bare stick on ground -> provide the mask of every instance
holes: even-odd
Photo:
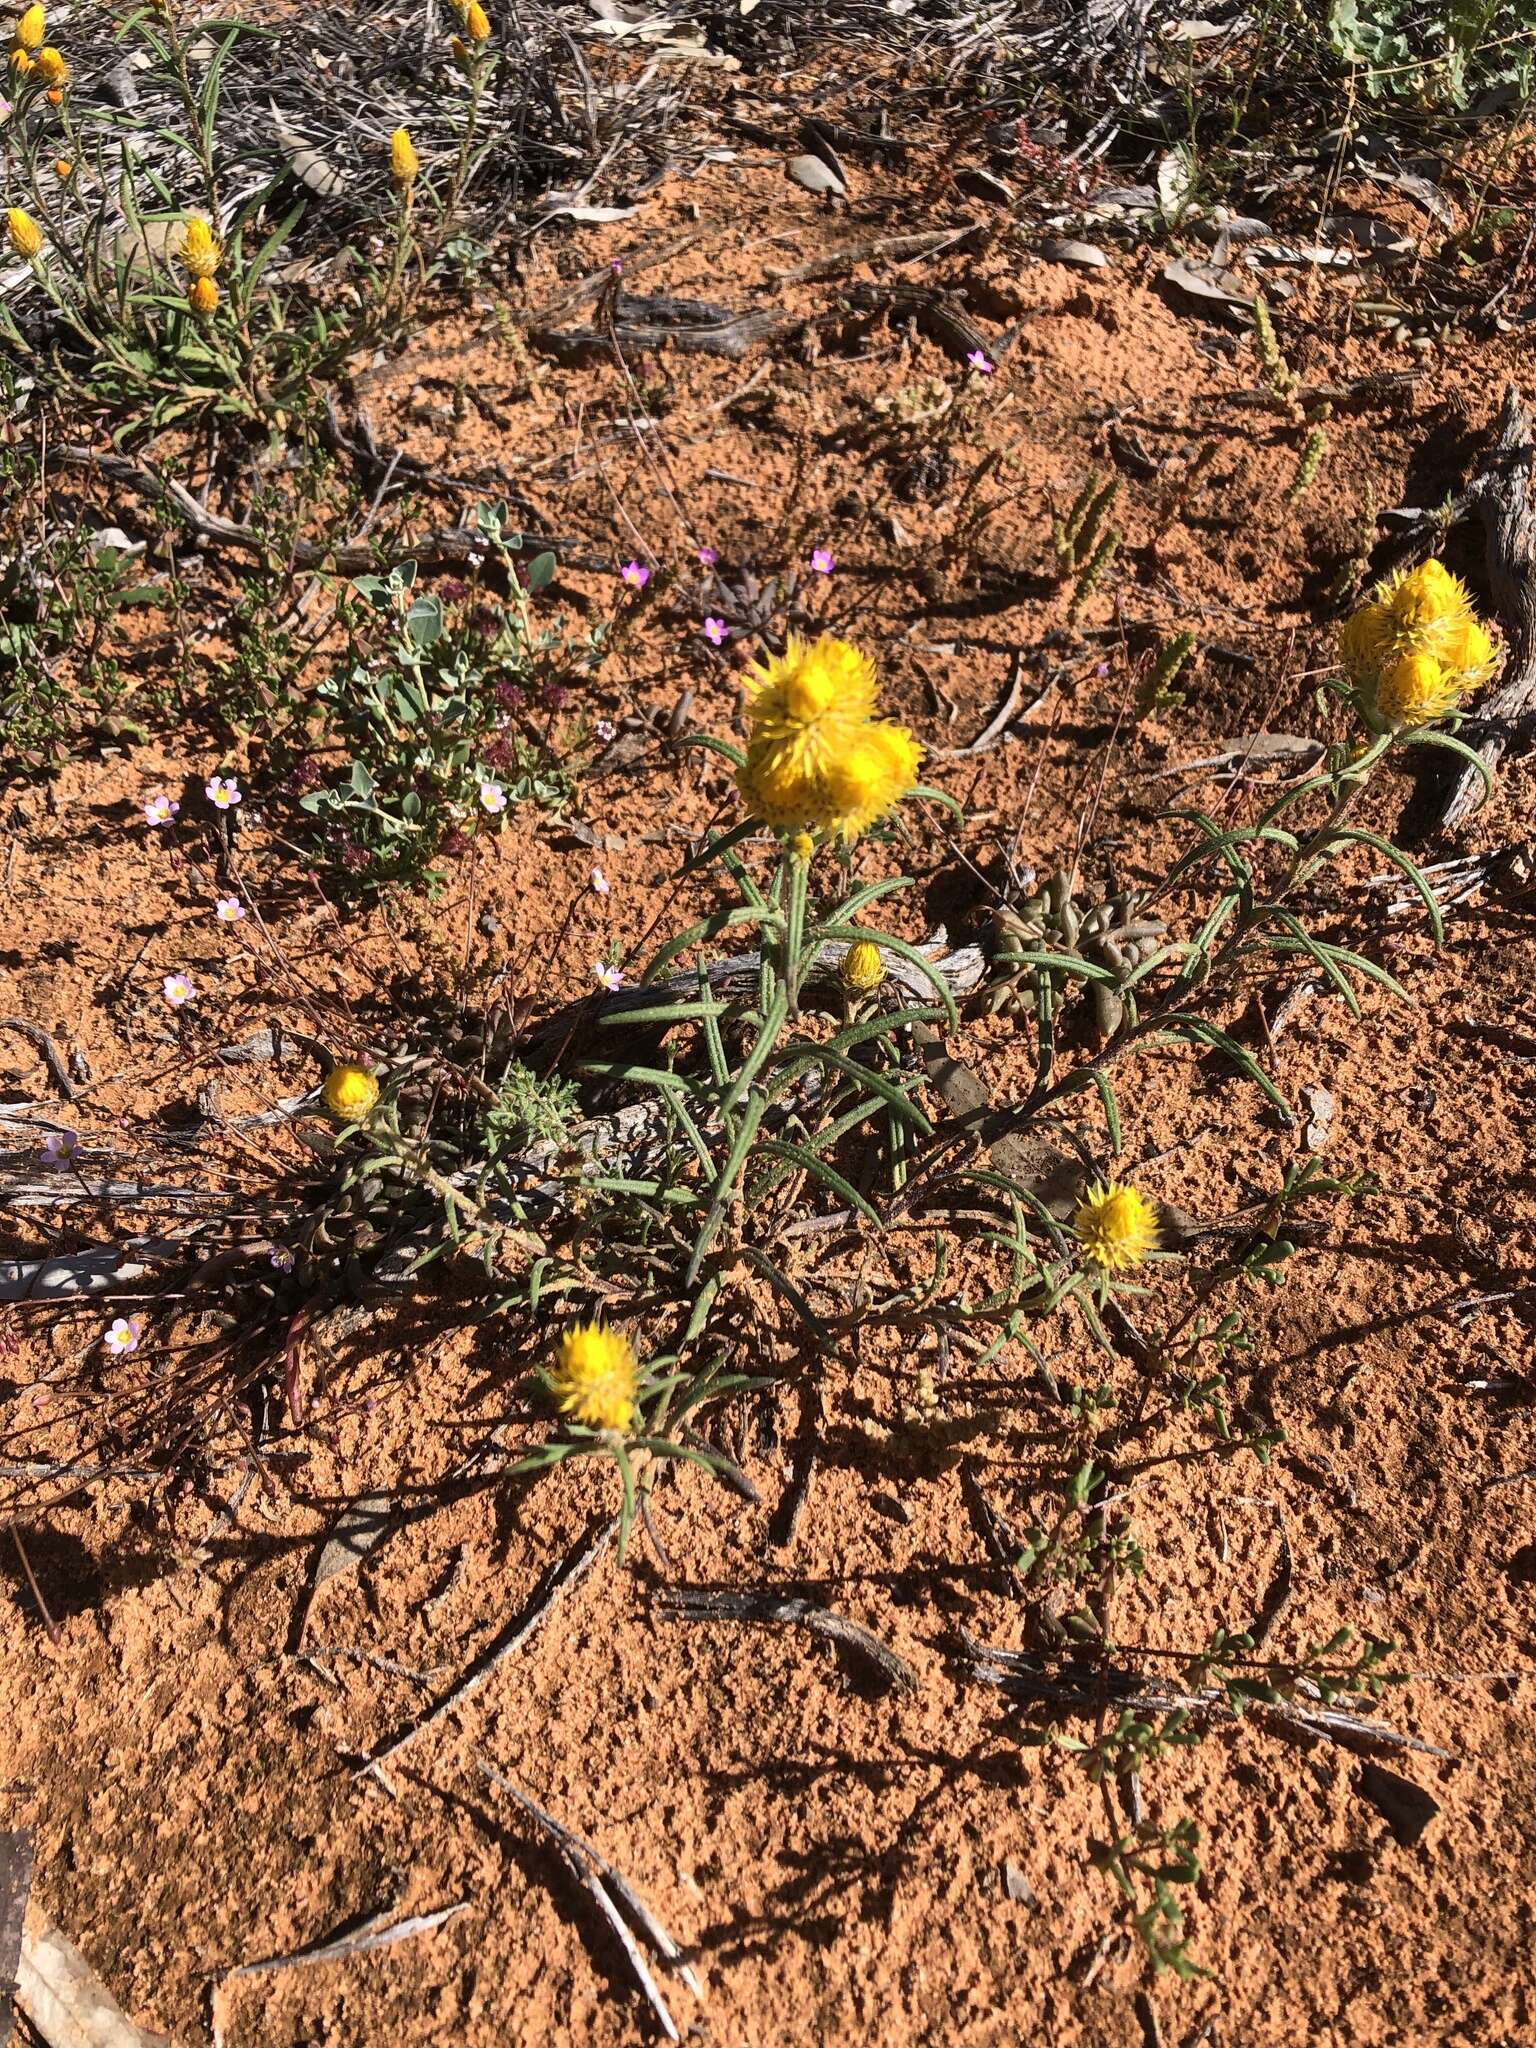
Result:
[[[465,1674],[418,1719],[371,1754],[357,1775],[377,1770],[454,1708],[471,1698],[501,1663],[522,1646],[546,1620],[566,1590],[586,1575],[617,1532],[617,1518],[603,1525],[544,1574],[525,1608],[471,1665]]]
[[[881,1684],[907,1694],[917,1691],[917,1678],[911,1667],[866,1627],[805,1598],[761,1590],[738,1591],[697,1587],[666,1588],[657,1596],[657,1611],[676,1618],[695,1621],[728,1620],[800,1626],[831,1641]]]
[[[682,1959],[681,1949],[629,1882],[585,1840],[558,1821],[504,1774],[482,1758],[476,1761],[485,1776],[514,1798],[554,1842],[570,1875],[585,1890],[619,1942],[638,1985],[650,2005],[667,2039],[676,2043],[682,2038],[632,1929],[625,1921],[625,1912],[654,1949],[698,1999],[703,1991],[694,1972]]]

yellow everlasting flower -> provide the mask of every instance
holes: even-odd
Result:
[[[1349,675],[1371,695],[1382,718],[1396,727],[1413,729],[1452,712],[1462,697],[1493,674],[1498,660],[1489,632],[1477,618],[1466,585],[1435,559],[1413,570],[1400,572],[1378,586],[1372,598],[1343,625],[1339,640],[1340,659]]]
[[[619,1432],[630,1427],[636,1417],[637,1363],[632,1346],[623,1335],[596,1322],[570,1328],[562,1339],[555,1363],[547,1380],[562,1413],[587,1426]]]
[[[478,43],[486,41],[492,35],[491,23],[483,7],[479,4],[479,0],[472,0],[463,15],[465,31],[471,42]]]
[[[350,1123],[360,1122],[370,1113],[378,1100],[380,1091],[378,1081],[365,1068],[352,1064],[341,1064],[332,1069],[321,1089],[322,1102],[329,1113],[339,1120]]]
[[[420,161],[407,130],[403,127],[394,130],[391,138],[390,155],[390,173],[393,183],[402,191],[408,188],[419,173]]]
[[[7,210],[5,218],[7,235],[12,249],[19,257],[30,260],[38,256],[42,247],[42,235],[37,223],[21,208],[13,207]]]
[[[830,814],[822,820],[823,827],[850,843],[914,788],[923,750],[908,729],[883,721],[866,726],[850,751],[835,764],[827,779]]]
[[[1432,654],[1419,653],[1408,656],[1384,671],[1375,682],[1374,692],[1377,709],[1387,722],[1399,728],[1415,729],[1432,722],[1453,711],[1467,688],[1460,673],[1446,670]]]
[[[851,994],[864,995],[878,990],[885,978],[884,962],[879,946],[874,941],[866,939],[857,941],[850,945],[843,959],[841,973],[844,989]]]
[[[27,7],[18,20],[14,38],[16,46],[22,51],[35,51],[42,45],[46,29],[45,8],[40,4],[34,4]]]
[[[53,46],[45,46],[36,53],[36,69],[46,85],[57,89],[69,81],[69,65],[61,52]]]
[[[203,318],[210,317],[218,307],[220,295],[218,285],[211,277],[197,277],[190,282],[187,296],[189,305],[194,313]]]
[[[1457,673],[1462,679],[1464,688],[1471,688],[1488,679],[1497,668],[1498,658],[1492,641],[1485,627],[1473,616],[1458,623],[1448,624],[1441,629],[1439,658],[1446,669]]]
[[[35,59],[22,47],[16,47],[11,51],[9,61],[11,70],[18,77],[24,77],[35,69]]]
[[[874,721],[876,683],[873,662],[858,649],[829,635],[808,644],[792,636],[783,655],[755,665],[748,677],[750,727],[747,758],[737,777],[738,787],[752,812],[777,830],[831,832],[851,841],[912,786],[921,750],[904,728]]]
[[[179,260],[192,279],[212,279],[218,271],[222,258],[221,246],[206,221],[195,215],[187,219]]]
[[[1104,1274],[1140,1264],[1158,1244],[1157,1208],[1129,1183],[1112,1181],[1090,1185],[1071,1220],[1080,1240],[1083,1262]]]

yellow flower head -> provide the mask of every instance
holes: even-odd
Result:
[[[1498,656],[1487,630],[1474,616],[1442,628],[1438,658],[1447,671],[1457,674],[1464,689],[1475,687],[1491,677],[1498,665]]]
[[[548,1382],[562,1413],[589,1427],[618,1431],[627,1430],[636,1418],[638,1366],[632,1346],[623,1335],[596,1322],[572,1327],[563,1336]]]
[[[472,0],[463,16],[466,33],[472,43],[482,43],[490,37],[492,31],[490,21],[483,7],[479,4],[479,0]]]
[[[211,277],[197,277],[190,282],[187,298],[193,312],[204,319],[212,316],[219,303],[219,287]]]
[[[46,85],[55,88],[61,87],[69,81],[69,64],[59,50],[52,46],[45,46],[36,53],[36,69]]]
[[[826,634],[811,644],[791,635],[784,654],[753,665],[746,678],[753,741],[770,741],[795,748],[795,766],[821,772],[876,710],[876,676],[872,659],[850,644]]]
[[[849,751],[836,762],[826,778],[830,810],[822,826],[847,842],[859,836],[915,786],[923,749],[907,729],[884,721],[867,726]]]
[[[378,1081],[365,1068],[352,1064],[339,1064],[329,1073],[321,1089],[322,1102],[329,1113],[340,1121],[351,1123],[360,1122],[370,1113],[378,1100],[380,1091]]]
[[[1465,687],[1462,677],[1454,671],[1447,671],[1433,655],[1416,652],[1397,662],[1379,676],[1375,685],[1375,703],[1382,717],[1395,727],[1411,729],[1421,727],[1445,716],[1457,706]]]
[[[29,260],[38,256],[42,247],[42,234],[36,222],[23,209],[14,207],[7,210],[5,218],[7,235],[12,249],[19,257]]]
[[[1365,680],[1374,675],[1393,634],[1392,622],[1384,605],[1373,601],[1365,604],[1346,621],[1339,634],[1339,652],[1344,668],[1357,680]]]
[[[24,51],[35,51],[43,43],[46,27],[45,8],[40,4],[28,5],[18,20],[14,36],[15,46]]]
[[[1377,597],[1386,607],[1399,627],[1409,630],[1432,627],[1448,620],[1460,620],[1470,615],[1472,607],[1467,587],[1435,558],[1414,570],[1400,573],[1377,590]]]
[[[850,945],[842,961],[841,978],[845,990],[851,994],[864,995],[878,990],[885,978],[885,967],[879,946],[873,940],[858,940]]]
[[[394,131],[391,138],[390,157],[390,173],[393,183],[401,190],[408,189],[420,171],[420,161],[407,130],[402,126]]]
[[[796,859],[807,863],[813,858],[815,850],[815,842],[811,834],[801,830],[795,834],[790,843],[790,851]]]
[[[1103,1274],[1139,1265],[1158,1244],[1157,1208],[1129,1183],[1112,1181],[1089,1186],[1072,1219],[1079,1237],[1083,1262]]]
[[[30,74],[35,68],[35,60],[25,49],[18,46],[11,51],[9,61],[12,72],[19,78]]]
[[[809,644],[791,636],[784,654],[757,665],[748,677],[750,727],[747,760],[736,778],[751,812],[778,830],[833,832],[851,841],[912,786],[921,749],[903,728],[872,721],[877,702],[874,664],[860,650],[829,635]]]
[[[222,258],[222,249],[207,222],[195,215],[187,219],[179,260],[192,279],[212,279],[218,271]]]

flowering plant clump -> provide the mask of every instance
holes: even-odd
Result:
[[[1489,633],[1477,617],[1466,585],[1434,558],[1415,569],[1398,573],[1378,586],[1372,598],[1352,615],[1340,632],[1339,649],[1344,668],[1361,693],[1364,707],[1389,730],[1415,730],[1453,715],[1467,695],[1496,672],[1497,655]]]
[[[425,179],[409,132],[398,128],[361,184],[366,213],[343,252],[347,289],[337,292],[329,266],[317,266],[314,278],[273,284],[283,250],[299,227],[304,209],[249,190],[239,151],[229,162],[229,119],[220,77],[236,39],[265,33],[253,24],[196,18],[158,3],[123,11],[124,58],[146,98],[174,109],[156,131],[176,169],[165,173],[140,154],[111,176],[113,203],[103,211],[60,192],[77,163],[117,164],[123,149],[120,109],[97,95],[65,107],[72,66],[66,51],[48,42],[44,8],[29,5],[16,20],[8,65],[16,106],[3,108],[7,181],[15,190],[4,224],[11,250],[34,266],[26,299],[48,298],[51,314],[53,375],[74,402],[117,412],[117,429],[156,429],[213,414],[290,428],[323,417],[327,391],[359,354],[402,330],[439,266],[462,261],[462,192],[487,148],[480,109],[497,67],[489,17],[477,3],[462,9],[468,79],[456,149],[439,182]],[[0,305],[0,336],[21,361],[35,355],[36,324]]]

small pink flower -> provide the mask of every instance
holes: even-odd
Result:
[[[610,892],[610,884],[603,870],[595,865],[590,872],[590,885],[594,893],[606,897]]]
[[[721,647],[730,635],[730,630],[723,619],[715,617],[706,617],[702,628],[703,636],[716,648]]]
[[[174,973],[164,977],[162,986],[165,1001],[173,1008],[178,1008],[194,1000],[196,992],[190,977],[183,973]]]
[[[233,923],[242,920],[246,914],[245,907],[238,897],[227,896],[217,899],[215,909],[216,920],[222,923]]]
[[[495,815],[505,811],[507,801],[505,792],[501,785],[492,781],[480,783],[478,792],[480,804],[487,813]]]
[[[44,1165],[51,1168],[64,1166],[73,1162],[78,1155],[80,1144],[79,1134],[71,1129],[47,1130],[41,1137],[41,1158]]]
[[[227,810],[241,803],[242,795],[235,778],[214,775],[205,785],[205,793],[209,801],[219,810]]]
[[[269,1254],[269,1264],[278,1271],[285,1273],[293,1271],[296,1262],[294,1251],[284,1246],[273,1246]]]
[[[616,729],[612,721],[604,718],[595,721],[593,730],[595,738],[604,745],[614,740]]]
[[[719,555],[717,550],[709,546],[702,546],[697,551],[697,558],[700,563],[707,568],[713,568],[719,562]]]
[[[622,275],[623,269],[623,262],[621,258],[617,257],[610,258],[609,268],[612,275],[617,276]]]
[[[620,569],[621,580],[629,587],[637,591],[642,590],[650,579],[650,569],[635,560],[630,560]]]
[[[179,812],[179,802],[163,792],[157,792],[146,801],[143,808],[146,823],[152,827],[160,827],[169,824]]]
[[[810,559],[810,566],[814,572],[824,575],[832,574],[836,565],[834,555],[829,548],[822,546],[813,550]]]
[[[107,1351],[116,1357],[129,1354],[138,1349],[141,1333],[141,1323],[138,1317],[120,1318],[114,1320],[105,1333],[102,1341]]]
[[[982,375],[989,375],[993,373],[994,365],[982,349],[977,349],[970,352],[966,359],[969,366]]]
[[[614,992],[623,987],[624,978],[621,970],[615,966],[598,963],[593,968],[594,978],[599,986],[609,992]]]

